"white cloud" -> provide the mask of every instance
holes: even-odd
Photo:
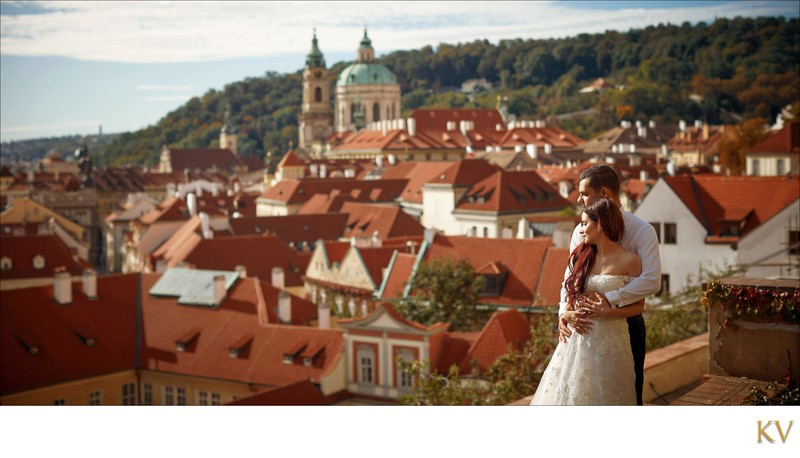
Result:
[[[120,62],[179,62],[277,56],[308,52],[312,27],[316,25],[323,52],[356,52],[365,19],[378,54],[400,49],[412,49],[443,42],[454,43],[484,39],[565,37],[581,33],[599,33],[608,29],[623,30],[666,22],[711,21],[716,17],[792,14],[792,2],[737,2],[689,7],[677,2],[666,2],[663,9],[641,9],[631,2],[631,7],[615,11],[599,10],[581,11],[578,4],[546,2],[141,2],[37,2],[48,14],[5,16],[0,17],[0,33],[3,37],[2,53],[16,55],[54,55],[81,59]]]

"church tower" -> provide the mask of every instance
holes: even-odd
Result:
[[[230,149],[235,155],[238,154],[237,148],[238,149],[236,133],[230,121],[231,114],[230,113],[230,102],[228,102],[225,114],[225,123],[221,130],[220,134],[219,145],[220,149]]]
[[[327,73],[324,57],[318,46],[318,42],[315,29],[314,32],[311,51],[307,56],[303,77],[302,107],[299,130],[299,149],[318,154],[322,152],[326,139],[333,132],[333,115],[330,105],[330,84],[327,79]]]

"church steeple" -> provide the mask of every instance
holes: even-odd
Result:
[[[312,47],[310,52],[307,56],[306,62],[306,66],[310,68],[325,68],[325,62],[323,54],[320,50],[318,46],[318,40],[316,34],[316,29],[314,28],[312,43]]]
[[[231,123],[231,105],[229,100],[226,105],[225,118],[225,122],[220,132],[219,144],[221,149],[228,149],[235,154],[238,154],[238,143],[235,129]]]
[[[367,34],[367,28],[365,24],[364,33],[364,37],[362,38],[358,52],[358,62],[362,62],[367,63],[374,61],[375,57],[374,49],[371,44],[371,41]]]

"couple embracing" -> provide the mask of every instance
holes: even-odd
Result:
[[[620,183],[616,172],[607,165],[596,165],[584,170],[580,176],[578,203],[584,207],[580,223],[574,230],[570,246],[571,253],[562,286],[559,313],[559,343],[532,399],[531,405],[642,405],[643,371],[645,355],[645,326],[642,314],[645,298],[657,292],[660,286],[660,261],[657,235],[652,225],[621,209],[619,198]]]

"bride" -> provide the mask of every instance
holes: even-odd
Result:
[[[569,260],[570,273],[565,281],[569,305],[567,312],[583,318],[591,316],[593,320],[591,332],[582,334],[575,332],[567,340],[562,337],[532,399],[531,405],[636,405],[635,375],[628,329],[625,318],[643,313],[644,299],[627,307],[598,309],[583,300],[595,291],[604,293],[619,288],[641,273],[641,262],[639,257],[618,244],[624,228],[623,216],[612,200],[601,198],[586,207],[583,212],[580,231],[583,241],[572,253]]]

